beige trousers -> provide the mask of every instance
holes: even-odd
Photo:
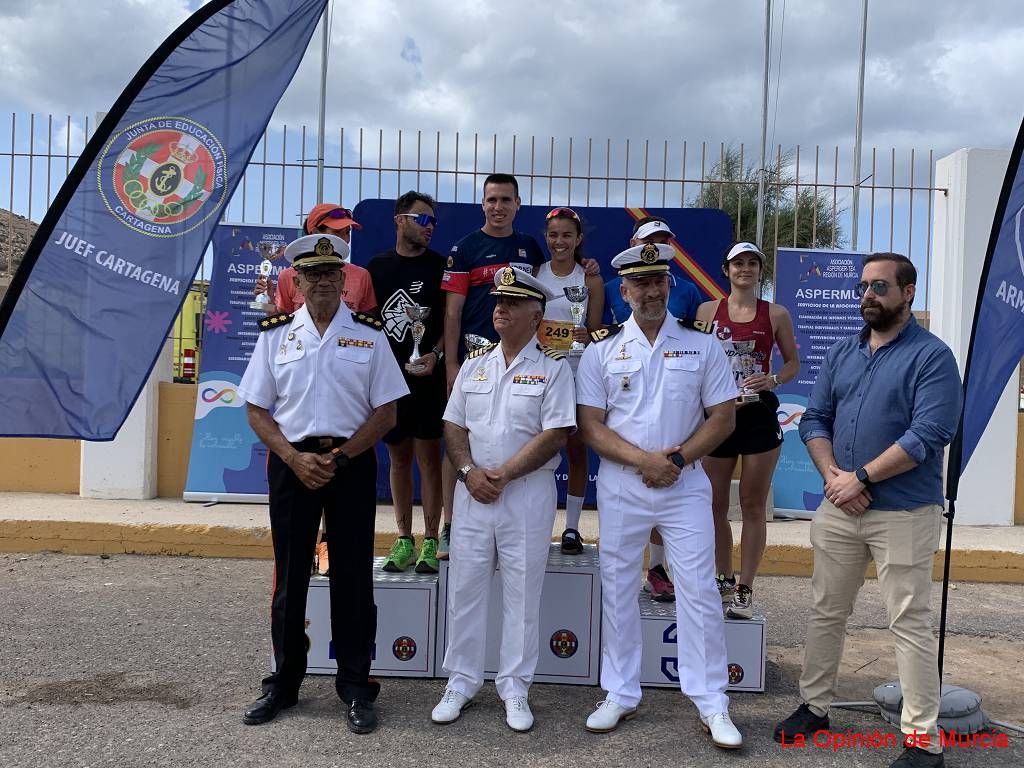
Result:
[[[849,516],[825,499],[818,509],[811,526],[810,539],[814,549],[814,567],[811,582],[812,605],[799,690],[803,701],[819,716],[826,714],[834,697],[845,637],[846,625],[870,559],[875,561],[880,589],[887,608],[890,630],[894,636],[897,667],[904,697],[901,721],[902,733],[929,734],[931,751],[941,751],[938,739],[939,680],[937,669],[937,639],[932,630],[930,604],[932,563],[938,545],[942,508],[935,504],[907,510],[887,511],[870,510],[860,517]]]

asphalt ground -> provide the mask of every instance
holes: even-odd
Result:
[[[755,599],[768,618],[768,693],[732,695],[732,717],[746,737],[742,751],[718,751],[699,728],[695,711],[677,690],[648,689],[639,716],[608,735],[587,734],[582,723],[603,694],[595,687],[535,685],[530,693],[537,724],[529,734],[515,734],[505,727],[503,710],[490,683],[456,724],[433,726],[428,715],[444,686],[441,680],[384,679],[378,706],[382,726],[371,736],[350,735],[330,677],[307,677],[297,706],[263,727],[243,726],[241,712],[256,696],[269,659],[269,589],[271,564],[267,561],[117,555],[107,558],[58,554],[0,555],[0,766],[298,766],[320,768],[327,766],[666,766],[888,766],[900,749],[866,747],[782,749],[770,739],[773,725],[797,705],[796,685],[808,608],[807,579],[776,577],[759,579]],[[1006,584],[959,584],[951,594],[946,679],[981,693],[989,716],[1004,721],[1024,723],[1024,589]],[[851,621],[840,679],[840,697],[866,700],[875,685],[895,678],[895,662],[876,583],[866,583]],[[1007,748],[959,748],[947,752],[948,766],[1024,766],[1024,737],[1010,735]],[[845,733],[893,732],[875,713],[833,709],[832,730]]]

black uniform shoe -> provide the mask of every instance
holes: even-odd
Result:
[[[944,764],[944,755],[941,753],[932,753],[917,747],[907,747],[901,755],[891,764],[890,768],[943,768]]]
[[[829,720],[827,716],[821,717],[814,714],[806,704],[802,703],[789,717],[778,724],[775,728],[773,736],[776,742],[781,742],[785,739],[791,741],[794,736],[798,734],[808,737],[821,730],[829,730]]]
[[[250,725],[262,724],[273,720],[281,710],[294,706],[297,702],[297,695],[288,695],[275,691],[270,691],[259,698],[244,712],[243,723]]]
[[[578,530],[570,528],[566,528],[562,535],[560,548],[563,554],[574,555],[578,555],[584,552],[583,540]]]
[[[365,700],[357,699],[353,699],[347,711],[348,729],[354,733],[361,734],[367,734],[372,732],[377,728],[378,722],[373,703]]]

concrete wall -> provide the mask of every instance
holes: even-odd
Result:
[[[0,491],[59,493],[77,494],[79,490],[80,452],[80,441],[33,438],[0,438]]]
[[[184,490],[190,453],[196,400],[197,385],[161,382],[159,386],[158,455],[157,495],[161,497],[181,498]]]
[[[968,350],[980,278],[999,194],[1009,159],[1009,151],[963,149],[937,160],[934,186],[948,189],[946,195],[937,195],[934,213],[934,245],[930,284],[930,329],[950,346],[959,363],[962,375]],[[1001,395],[989,424],[961,480],[957,504],[956,523],[974,525],[1013,525],[1017,469],[1018,379],[1013,376]]]

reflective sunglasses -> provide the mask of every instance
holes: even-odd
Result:
[[[573,209],[566,207],[559,207],[553,209],[546,214],[545,221],[549,220],[556,217],[560,217],[569,218],[577,221],[581,220],[579,216]]]
[[[888,282],[884,280],[876,280],[869,282],[863,281],[856,284],[855,289],[856,296],[862,299],[869,289],[877,296],[886,296],[890,286]]]
[[[425,214],[401,213],[397,216],[412,218],[414,222],[420,227],[435,226],[437,222],[436,216]]]

